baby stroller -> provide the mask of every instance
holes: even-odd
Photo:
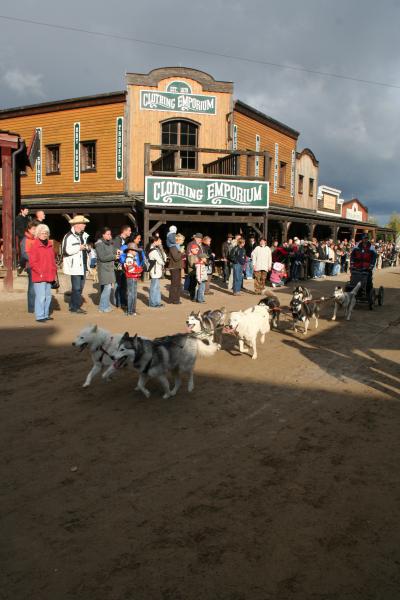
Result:
[[[356,304],[361,303],[368,304],[370,310],[373,310],[374,305],[378,304],[379,306],[383,306],[384,296],[384,289],[381,285],[378,290],[373,287],[373,274],[372,270],[362,270],[352,269],[351,271],[350,282],[346,285],[345,290],[347,292],[351,292],[360,281],[361,285],[356,296]]]

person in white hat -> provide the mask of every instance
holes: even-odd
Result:
[[[83,302],[82,293],[85,283],[87,268],[87,240],[89,236],[84,230],[89,220],[82,215],[76,215],[69,222],[71,226],[71,230],[65,235],[62,243],[63,265],[63,272],[71,277],[71,284],[70,313],[86,314],[86,311],[81,308]]]

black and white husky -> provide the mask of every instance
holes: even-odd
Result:
[[[272,327],[278,328],[280,313],[280,301],[276,296],[272,295],[268,295],[261,299],[258,304],[261,305],[265,305],[269,308],[270,314],[270,321]]]
[[[290,303],[290,308],[292,313],[293,321],[293,327],[294,331],[298,331],[296,325],[301,322],[304,326],[303,334],[307,334],[308,329],[311,318],[315,318],[315,328],[318,328],[319,307],[317,303],[311,300],[303,300],[298,297],[293,297]]]
[[[80,331],[72,345],[82,351],[88,347],[93,363],[93,367],[89,372],[82,387],[88,387],[91,383],[93,378],[104,369],[108,369],[113,362],[113,355],[118,348],[119,343],[123,334],[116,334],[112,335],[107,331],[98,327],[97,325],[90,325]]]
[[[186,373],[189,377],[188,384],[188,391],[191,392],[194,388],[193,371],[197,357],[212,357],[220,349],[219,345],[211,341],[207,343],[189,334],[177,334],[151,340],[136,335],[131,338],[127,331],[121,338],[118,348],[114,354],[114,361],[110,368],[103,374],[103,378],[108,378],[113,371],[127,364],[132,365],[139,373],[139,379],[135,390],[140,390],[148,399],[150,392],[145,386],[148,379],[157,378],[160,382],[164,391],[163,399],[165,399],[175,395],[180,387],[181,383],[181,376]],[[167,376],[170,373],[174,373],[175,379],[173,390],[171,390]]]
[[[293,290],[292,295],[292,299],[309,300],[313,299],[312,298],[312,294],[308,288],[304,286],[300,285],[299,285]]]
[[[199,339],[206,340],[212,340],[218,343],[221,343],[222,335],[222,331],[225,324],[227,313],[226,308],[222,307],[221,309],[209,310],[201,314],[201,312],[196,312],[192,311],[186,320],[186,324],[188,332],[196,335]]]
[[[353,309],[356,303],[356,296],[358,291],[361,286],[361,282],[358,282],[354,288],[350,292],[346,292],[341,286],[337,286],[334,291],[334,312],[331,320],[336,320],[337,313],[338,307],[343,308],[346,320],[350,320]]]

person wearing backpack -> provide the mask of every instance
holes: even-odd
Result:
[[[149,306],[156,308],[165,306],[161,302],[160,280],[163,275],[167,257],[162,247],[162,241],[159,235],[153,235],[151,239],[151,243],[148,256],[150,264],[150,269],[149,273],[151,279],[149,295]]]
[[[69,221],[71,229],[64,237],[62,244],[63,266],[63,273],[71,276],[71,282],[70,313],[87,314],[81,307],[83,303],[82,293],[85,283],[87,268],[87,240],[89,236],[85,231],[85,227],[89,220],[82,215],[77,215]]]

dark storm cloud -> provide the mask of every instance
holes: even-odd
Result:
[[[300,131],[299,148],[309,146],[320,161],[320,182],[341,189],[343,198],[358,196],[384,224],[393,210],[400,210],[396,179],[400,142],[400,89],[375,86],[208,55],[20,24],[0,20],[0,105],[3,107],[124,89],[124,71],[146,72],[156,67],[174,65],[190,66],[207,71],[218,79],[235,81],[235,96]],[[400,85],[400,57],[396,49],[400,16],[400,1],[388,0],[378,3],[372,0],[356,1],[307,0],[303,2],[284,0],[280,2],[223,0],[192,2],[183,1],[117,2],[71,0],[63,4],[42,0],[20,0],[18,12],[10,7],[7,14],[70,26],[103,31],[250,58]]]

